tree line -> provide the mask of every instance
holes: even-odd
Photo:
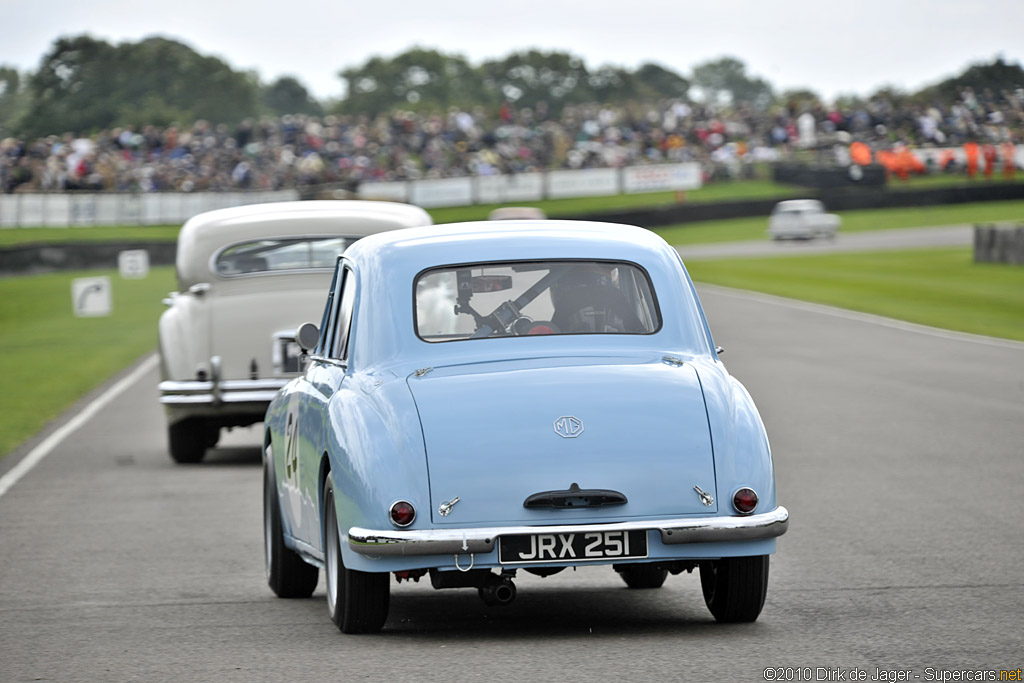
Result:
[[[115,126],[169,125],[174,122],[187,125],[198,119],[235,124],[249,117],[285,113],[323,114],[322,107],[295,77],[284,77],[264,85],[255,73],[236,70],[219,58],[202,55],[179,41],[158,37],[114,45],[87,35],[59,38],[45,55],[36,71],[24,75],[9,66],[0,65],[0,136],[12,135],[27,138],[70,132],[84,134]]]
[[[256,73],[236,70],[219,58],[202,55],[183,43],[159,36],[114,45],[87,35],[58,38],[34,72],[23,74],[10,66],[0,65],[0,136],[30,138],[72,131],[80,135],[115,126],[186,124],[199,119],[232,125],[255,116],[293,114],[377,114],[398,109],[430,111],[481,106],[496,111],[503,105],[538,108],[557,116],[566,105],[593,102],[616,104],[677,98],[728,107],[744,106],[763,111],[776,104],[820,105],[822,99],[811,90],[776,91],[769,82],[749,72],[744,62],[729,56],[699,63],[688,77],[653,62],[631,69],[607,65],[594,68],[569,52],[524,50],[474,65],[461,55],[416,47],[392,57],[376,56],[338,73],[346,95],[334,101],[318,102],[298,79],[289,75],[264,84]],[[886,88],[876,92],[895,104],[953,102],[964,87],[996,91],[1024,86],[1024,70],[997,57],[992,64],[973,65],[957,76],[912,94]]]

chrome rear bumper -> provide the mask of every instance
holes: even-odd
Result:
[[[406,530],[374,530],[357,527],[349,528],[348,543],[353,552],[370,556],[412,556],[491,552],[498,537],[510,535],[642,530],[659,531],[663,544],[670,545],[696,543],[762,540],[780,536],[788,530],[789,514],[786,508],[780,506],[769,512],[750,516],[704,517],[594,524],[492,527],[452,529]]]
[[[163,381],[159,383],[160,403],[167,405],[210,405],[244,403],[270,403],[278,392],[290,379],[275,379],[200,381]]]

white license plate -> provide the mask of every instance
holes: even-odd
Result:
[[[646,558],[648,554],[647,532],[643,530],[626,531],[582,531],[578,532],[505,536],[499,537],[499,563],[506,564],[576,562],[631,558]]]

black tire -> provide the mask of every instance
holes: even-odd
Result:
[[[285,546],[283,536],[276,484],[272,467],[272,451],[270,445],[266,449],[266,459],[264,467],[264,529],[265,567],[268,584],[274,593],[281,598],[308,598],[317,586],[319,572],[318,568],[307,563],[296,553]]]
[[[632,564],[621,568],[618,572],[622,579],[630,589],[653,589],[660,588],[664,583],[668,575],[668,571],[653,564]]]
[[[220,427],[215,424],[204,425],[203,431],[205,443],[207,449],[216,447],[219,442],[221,431]]]
[[[347,569],[344,565],[341,553],[337,516],[334,503],[334,488],[332,475],[328,473],[324,486],[323,505],[323,519],[325,570],[325,580],[327,584],[327,607],[331,619],[341,631],[348,634],[373,633],[381,630],[387,618],[390,598],[390,573],[370,573]]]
[[[169,453],[174,461],[181,464],[189,464],[201,462],[207,449],[208,435],[204,425],[193,419],[185,419],[168,426],[168,439]]]
[[[757,619],[763,607],[767,589],[769,573],[769,555],[760,556],[725,558],[700,562],[700,576],[703,595],[707,606],[717,621],[728,623],[752,622]]]

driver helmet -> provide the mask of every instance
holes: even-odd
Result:
[[[613,275],[614,266],[595,262],[578,265],[567,273],[550,287],[552,303],[556,311],[559,307],[559,303],[566,297],[566,293],[571,291],[578,287],[615,287],[615,279]]]

